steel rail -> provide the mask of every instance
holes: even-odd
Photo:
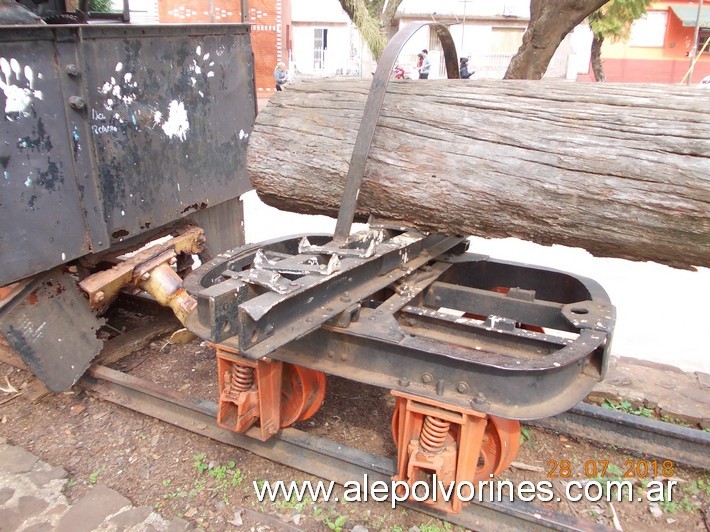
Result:
[[[394,460],[339,444],[335,442],[291,428],[285,429],[266,442],[219,428],[215,422],[217,405],[210,401],[193,399],[144,379],[140,379],[106,367],[95,365],[90,368],[80,385],[93,392],[100,398],[187,430],[227,444],[242,448],[262,457],[340,484],[363,479],[366,474],[369,482],[382,481],[388,484],[395,473]],[[549,530],[572,531],[600,531],[608,529],[598,524],[527,503],[526,502],[472,502],[459,514],[444,513],[426,505],[407,502],[400,505],[472,530],[503,530],[520,531]]]
[[[525,423],[601,443],[612,445],[648,456],[652,456],[663,460],[669,459],[679,463],[703,469],[710,469],[710,433],[595,406],[584,403],[579,403],[567,412],[552,417],[531,421]]]

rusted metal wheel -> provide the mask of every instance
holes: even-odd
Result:
[[[474,481],[489,480],[491,475],[498,475],[509,466],[516,457],[520,444],[521,433],[519,421],[501,418],[494,416],[489,416],[487,425],[484,433],[481,451],[478,461]]]
[[[488,421],[484,434],[475,474],[472,481],[490,480],[490,475],[498,475],[512,463],[517,455],[520,446],[521,430],[519,421],[502,418],[495,416],[488,416]],[[399,441],[399,409],[395,408],[392,420],[392,433],[395,443]],[[452,426],[451,431],[452,437],[457,440],[459,427]]]
[[[324,373],[306,368],[301,366],[284,363],[283,368],[281,399],[281,427],[287,427],[298,421],[302,421],[310,418],[317,412],[324,400],[326,388],[326,378]]]

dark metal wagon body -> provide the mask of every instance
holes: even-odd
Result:
[[[7,27],[0,30],[0,99],[1,111],[0,142],[0,287],[91,253],[100,252],[237,197],[250,188],[244,163],[246,147],[256,112],[250,32],[248,25],[135,26],[121,25]],[[241,231],[232,225],[228,231],[235,235]]]
[[[107,295],[89,300],[76,283],[103,264],[112,264],[117,256],[191,223],[203,228],[211,255],[244,243],[243,212],[240,195],[250,189],[245,166],[247,144],[256,114],[253,55],[248,24],[138,26],[111,24],[0,26],[0,294],[0,334],[52,391],[68,389],[81,375],[102,346],[96,334],[102,322],[94,315],[112,300]]]

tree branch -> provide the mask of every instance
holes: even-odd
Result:
[[[564,37],[589,15],[605,4],[609,0],[531,0],[531,15],[529,24],[523,36],[523,42],[517,53],[512,59],[505,75],[505,79],[541,79],[545,72],[554,53]]]

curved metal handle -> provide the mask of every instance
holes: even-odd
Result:
[[[438,23],[423,23],[421,24],[411,24],[402,29],[390,40],[378,62],[354,146],[333,239],[337,243],[345,243],[348,239],[356,208],[357,200],[364,175],[365,166],[387,88],[395,62],[405,43],[420,29],[425,26],[431,26],[436,32],[443,49],[448,79],[459,79],[456,49],[453,39],[446,25]]]

